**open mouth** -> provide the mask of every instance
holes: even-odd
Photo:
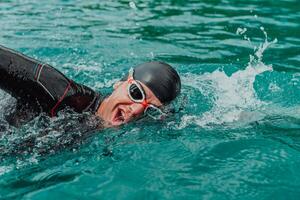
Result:
[[[122,109],[118,108],[117,108],[113,116],[112,122],[112,126],[113,125],[117,126],[122,124],[125,123],[125,113]]]

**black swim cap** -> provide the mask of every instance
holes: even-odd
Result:
[[[163,104],[167,103],[171,101],[176,98],[179,94],[181,89],[181,81],[179,76],[175,69],[169,65],[163,62],[154,61],[148,62],[138,65],[134,67],[134,71],[133,78],[145,84]],[[126,75],[125,80],[128,79]]]

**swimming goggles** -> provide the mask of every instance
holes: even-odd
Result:
[[[146,98],[146,94],[142,86],[139,81],[138,81],[133,78],[134,73],[134,69],[132,67],[129,71],[128,80],[127,78],[128,85],[127,89],[128,95],[131,100],[136,103],[140,103],[144,108],[144,115],[146,115],[154,119],[155,120],[161,120],[165,118],[166,117],[166,113],[164,113],[161,109],[154,105],[147,102]]]

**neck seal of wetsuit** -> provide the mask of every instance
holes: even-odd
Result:
[[[163,62],[155,61],[151,61],[153,62],[148,62],[138,65],[134,67],[134,71],[133,78],[145,84],[154,94],[161,102],[163,104],[168,103],[174,99],[179,95],[181,88],[181,81],[179,76],[175,69],[169,65]]]

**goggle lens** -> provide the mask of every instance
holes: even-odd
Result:
[[[152,118],[156,120],[160,120],[164,118],[165,117],[165,113],[162,112],[161,109],[158,108],[158,107],[151,105],[149,106],[148,106],[144,112],[147,115]]]
[[[138,101],[142,101],[144,97],[143,93],[142,92],[138,86],[134,83],[132,83],[129,87],[129,93],[132,98],[133,99]]]

